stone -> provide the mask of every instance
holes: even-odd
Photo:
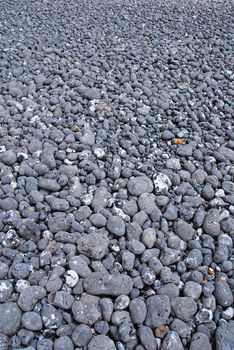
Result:
[[[118,216],[111,216],[108,220],[106,226],[110,233],[111,233],[117,236],[123,236],[125,233],[125,223],[123,219]]]
[[[46,289],[40,286],[31,286],[21,291],[17,302],[21,310],[25,312],[27,311],[31,311],[35,305],[38,300],[43,299],[46,295]]]
[[[216,344],[216,349],[219,350],[229,350],[234,349],[234,321],[232,320],[231,320],[228,322],[222,323],[217,329],[215,336]]]
[[[176,317],[185,322],[187,322],[191,320],[197,311],[197,305],[195,301],[190,297],[178,297],[171,300],[171,304],[172,314]]]
[[[153,184],[152,180],[145,176],[138,176],[134,178],[129,180],[127,186],[127,188],[130,194],[134,196],[139,196],[143,193],[151,193],[153,190]]]
[[[138,325],[143,324],[146,318],[147,312],[146,304],[145,303],[143,299],[139,298],[135,298],[131,300],[129,304],[129,308],[131,319],[133,323]]]
[[[103,233],[95,232],[91,232],[93,233],[82,235],[77,241],[77,248],[78,252],[87,256],[90,258],[98,260],[102,259],[107,253],[108,249],[109,240],[107,236]]]
[[[78,300],[74,302],[72,306],[72,311],[74,318],[76,322],[86,324],[90,326],[92,325],[101,318],[101,311],[99,306],[95,303],[88,303],[84,301]]]
[[[42,328],[43,327],[42,320],[39,314],[33,311],[28,311],[30,312],[25,312],[22,316],[21,323],[22,321],[22,326],[28,330],[33,331],[40,331]]]
[[[232,305],[234,300],[232,291],[231,290],[229,285],[226,281],[222,280],[220,280],[215,282],[215,286],[214,295],[218,304],[224,307],[227,307]]]
[[[85,278],[83,285],[86,292],[95,295],[106,295],[117,296],[123,294],[127,295],[131,292],[133,287],[133,283],[130,277],[126,275],[118,275],[104,274],[99,272],[95,272]]]
[[[101,334],[101,335],[94,336],[88,344],[87,349],[88,350],[116,350],[115,344],[114,344],[113,340],[111,340],[108,336],[104,335]]]
[[[163,296],[155,295],[157,296],[152,296],[147,298],[146,302],[147,312],[147,316],[145,322],[145,324],[149,326],[154,328],[159,326],[164,325],[169,322],[169,317],[171,310],[170,300],[169,300],[168,296]]]
[[[174,331],[169,331],[163,340],[162,344],[160,349],[163,350],[169,350],[173,349],[180,350],[184,350],[184,348],[180,339],[179,335]]]
[[[12,336],[16,334],[19,329],[21,321],[21,317],[22,313],[16,303],[10,302],[5,302],[7,303],[0,304],[0,314],[5,316],[4,317],[0,317],[0,333],[4,333],[7,336]]]
[[[91,329],[88,325],[84,324],[79,324],[79,325],[75,327],[72,333],[71,338],[74,344],[79,347],[83,347],[87,345],[91,339],[92,337],[92,333]]]
[[[212,348],[208,337],[205,333],[197,332],[193,335],[190,345],[189,350],[212,350]]]
[[[192,226],[185,221],[181,219],[178,219],[174,224],[174,229],[176,234],[183,240],[187,242],[188,242],[193,239],[195,232],[195,231]]]

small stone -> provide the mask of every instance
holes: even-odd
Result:
[[[87,345],[91,339],[92,337],[92,333],[91,329],[88,325],[84,324],[81,324],[75,327],[71,336],[72,340],[75,345],[79,347],[83,347]]]
[[[27,312],[25,312],[22,317],[21,322],[22,322],[22,326],[28,330],[33,331],[37,331],[41,330],[43,325],[42,322],[40,315],[38,313],[31,311]]]
[[[54,305],[64,310],[69,310],[71,307],[74,301],[74,297],[69,293],[65,291],[57,291],[55,294],[55,296],[53,302]]]
[[[116,350],[115,344],[114,343],[108,336],[104,335],[101,334],[101,335],[94,336],[90,342],[88,343],[87,350]]]
[[[131,300],[129,305],[130,315],[133,323],[138,325],[143,324],[146,318],[147,310],[146,305],[143,299],[139,298],[134,298],[136,299]]]
[[[223,280],[220,280],[215,282],[215,289],[214,293],[216,300],[218,304],[224,307],[227,307],[232,305],[234,300],[233,298],[233,294],[227,282]]]
[[[107,253],[109,240],[107,236],[105,234],[97,232],[92,232],[94,233],[86,234],[82,235],[77,241],[77,246],[78,252],[87,256],[94,259],[99,260],[103,258]]]
[[[112,216],[108,219],[106,227],[109,231],[113,234],[117,236],[123,236],[125,233],[125,224],[123,219],[118,216]]]
[[[130,277],[126,275],[118,275],[104,274],[97,272],[92,273],[92,274],[85,278],[83,285],[86,292],[95,295],[108,295],[117,296],[123,294],[127,295],[131,292],[133,287],[133,283]]]
[[[230,350],[234,349],[234,322],[232,319],[231,321],[223,323],[217,328],[216,335],[215,334],[216,340],[216,349],[219,350]]]
[[[198,300],[202,292],[202,287],[201,285],[197,283],[192,281],[189,281],[185,283],[184,288],[184,295],[190,297],[191,297],[196,300]]]
[[[0,333],[0,349],[3,350],[8,350],[9,348],[9,339],[4,333]]]
[[[8,301],[10,298],[13,291],[13,287],[11,282],[8,280],[0,280],[0,303],[4,303]]]
[[[190,345],[189,350],[212,350],[212,348],[208,337],[206,334],[199,332],[198,332],[193,335]]]
[[[171,331],[169,332],[168,332],[161,345],[161,350],[169,350],[173,349],[180,350],[184,350],[184,348],[182,344],[179,336],[176,332],[172,331]]]
[[[0,314],[5,316],[4,317],[0,317],[0,333],[3,333],[8,336],[12,336],[16,334],[20,326],[21,318],[22,313],[16,303],[10,302],[5,302],[7,303],[0,304]]]
[[[186,322],[190,321],[197,311],[197,305],[195,301],[192,298],[188,297],[179,297],[172,299],[171,304],[172,310],[172,314],[173,312],[174,316]]]
[[[67,285],[72,288],[78,283],[79,279],[79,277],[76,271],[72,270],[69,270],[65,272],[64,277]]]
[[[163,194],[167,194],[169,189],[171,186],[172,185],[170,180],[168,176],[166,174],[160,173],[159,174],[155,174],[153,180],[154,185],[155,189],[155,193],[158,195]]]
[[[207,233],[209,235],[213,237],[217,237],[220,233],[220,211],[216,209],[210,209],[207,213],[203,222],[203,228],[206,234]]]
[[[59,338],[54,341],[54,350],[74,350],[74,346],[70,338],[71,337],[65,336],[63,336]]]
[[[72,312],[75,320],[79,323],[83,323],[88,325],[92,325],[101,318],[101,316],[100,307],[95,303],[88,303],[84,301],[78,300],[73,303],[72,308]]]
[[[134,196],[139,196],[143,193],[151,193],[153,190],[153,185],[152,180],[145,176],[137,176],[139,177],[135,177],[135,178],[128,181],[127,188],[130,194]]]
[[[190,224],[189,224],[185,221],[181,219],[178,219],[174,224],[175,233],[183,240],[187,242],[188,242],[193,239],[193,237],[195,233],[195,231]]]
[[[37,301],[45,297],[46,295],[46,289],[40,286],[32,286],[22,290],[22,291],[19,296],[18,300],[18,304],[22,311],[31,311],[35,305]]]
[[[137,334],[140,340],[142,345],[143,345],[145,349],[151,350],[155,350],[156,346],[156,340],[153,333],[152,329],[150,327],[142,325],[138,330]]]
[[[169,300],[168,296],[160,296],[156,295],[158,296],[153,296],[149,297],[146,301],[147,311],[147,315],[145,323],[150,327],[154,327],[152,328],[158,327],[162,325],[165,325],[168,321],[171,310],[170,300]]]

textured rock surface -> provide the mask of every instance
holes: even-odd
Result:
[[[232,33],[233,3],[229,0],[181,0],[76,1],[0,0],[0,275],[0,349],[57,350],[93,349],[110,350],[203,350],[229,350],[233,349],[233,295],[234,191],[233,48]]]

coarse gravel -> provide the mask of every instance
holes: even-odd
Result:
[[[233,2],[229,0],[171,0],[107,0],[74,1],[56,0],[0,0],[0,310],[0,350],[80,350],[234,350],[234,275],[233,271],[234,215],[234,165]]]

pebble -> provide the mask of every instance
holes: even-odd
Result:
[[[5,302],[2,304],[0,304],[0,313],[5,316],[0,318],[0,333],[4,333],[7,336],[12,336],[16,334],[20,327],[21,321],[21,317],[22,313],[16,303],[10,302]]]
[[[185,322],[186,322],[190,321],[197,311],[197,305],[194,300],[190,297],[178,297],[171,300],[171,304],[172,312],[175,316],[176,317]]]
[[[87,349],[90,350],[116,350],[115,344],[114,344],[113,340],[111,340],[108,336],[104,335],[100,334],[102,335],[97,335],[92,338],[92,339],[88,344]]]
[[[147,310],[147,314],[145,322],[149,327],[158,327],[162,325],[164,325],[168,322],[168,318],[170,314],[171,310],[170,300],[169,300],[168,296],[161,296],[155,295],[157,296],[152,296],[148,298],[147,297],[146,304]]]
[[[206,334],[199,332],[198,332],[193,335],[190,345],[189,350],[212,350],[212,348],[209,339]]]
[[[127,295],[131,292],[133,287],[133,283],[130,277],[126,275],[113,275],[109,274],[103,275],[104,274],[98,272],[94,272],[85,278],[84,283],[84,288],[86,292],[94,295],[106,295],[117,296],[123,294]]]
[[[233,294],[231,291],[230,287],[227,282],[223,280],[220,280],[215,282],[215,286],[214,295],[218,304],[224,307],[227,307],[232,305],[233,303]]]

